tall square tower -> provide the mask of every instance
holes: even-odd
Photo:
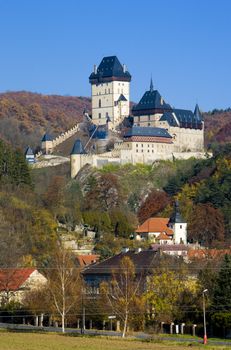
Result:
[[[116,56],[103,57],[99,67],[94,66],[94,71],[90,74],[89,80],[91,84],[92,104],[92,120],[95,125],[103,125],[107,123],[110,129],[115,129],[116,126],[122,122],[125,117],[129,116],[130,88],[131,74],[127,71],[126,66],[121,64]]]

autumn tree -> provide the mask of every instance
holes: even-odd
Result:
[[[159,269],[161,270],[156,270],[154,274],[148,278],[148,281],[146,297],[150,318],[158,322],[172,322],[174,315],[176,311],[176,307],[179,296],[184,290],[184,279],[172,271],[165,269]]]
[[[51,180],[50,184],[48,187],[47,191],[44,195],[44,201],[46,206],[52,211],[55,218],[57,218],[60,213],[62,213],[64,202],[64,198],[65,178],[62,176],[54,176]]]
[[[224,218],[222,212],[218,209],[214,208],[211,204],[199,204],[194,206],[190,219],[188,229],[188,238],[194,241],[198,241],[202,243],[207,246],[210,246],[216,243],[217,241],[222,242],[224,239]]]
[[[166,193],[162,191],[158,191],[153,189],[145,200],[141,205],[138,212],[138,218],[140,223],[142,223],[149,218],[153,216],[155,216],[160,212],[170,203],[170,199]]]
[[[100,286],[101,295],[107,301],[107,305],[111,308],[112,312],[121,320],[123,324],[123,328],[122,337],[125,337],[127,330],[129,324],[137,313],[142,314],[141,310],[144,306],[143,302],[142,304],[141,286],[142,277],[137,277],[134,264],[130,258],[125,256],[121,260],[119,266],[117,270],[113,272],[112,278],[110,282],[102,282]]]
[[[54,255],[50,265],[52,268],[48,272],[47,276],[48,282],[48,289],[51,296],[53,306],[61,318],[62,328],[62,332],[65,332],[65,322],[67,317],[71,312],[71,311],[75,310],[79,303],[82,290],[82,282],[79,271],[74,264],[73,259],[69,251],[68,251],[63,248],[59,248]]]

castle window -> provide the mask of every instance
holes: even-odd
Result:
[[[110,89],[109,87],[108,92],[110,95]]]
[[[141,144],[141,147],[143,147],[143,144]]]
[[[182,225],[180,225],[180,229],[182,229]]]
[[[148,148],[150,146],[148,143]]]
[[[148,123],[148,127],[149,126],[152,124]]]
[[[154,153],[154,150],[152,150],[152,153]]]
[[[99,103],[98,107],[101,108],[101,99],[99,99]]]
[[[107,94],[107,89],[105,89],[105,94]]]
[[[101,113],[98,114],[99,119],[101,119]]]
[[[143,152],[143,149],[140,151]]]
[[[148,152],[149,154],[149,150],[148,148]]]
[[[138,154],[138,149],[136,151]]]
[[[138,144],[136,144],[136,147],[138,147]]]

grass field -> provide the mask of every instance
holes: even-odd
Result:
[[[0,332],[0,350],[75,350],[125,350],[129,349],[134,350],[165,350],[184,350],[189,349],[190,345],[192,346],[194,350],[201,349],[205,346],[201,345],[192,344],[181,344],[179,345],[173,342],[159,343],[147,342],[114,338],[98,337],[77,337],[65,336],[57,334],[46,334],[26,333]],[[230,349],[231,347],[223,346],[206,345],[206,350],[219,349],[219,350],[226,349]]]

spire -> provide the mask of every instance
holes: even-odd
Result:
[[[153,83],[152,78],[151,76],[150,87],[150,92],[154,91],[153,90]]]
[[[197,120],[201,120],[201,115],[198,104],[196,104],[194,112],[194,114]]]
[[[76,154],[86,154],[86,153],[83,146],[81,141],[78,139],[77,139],[74,144],[71,154],[71,155]]]
[[[178,199],[177,201],[176,199],[174,207],[174,211],[171,217],[170,218],[169,223],[175,224],[176,223],[184,223],[186,222],[182,216],[181,215],[179,205]]]

